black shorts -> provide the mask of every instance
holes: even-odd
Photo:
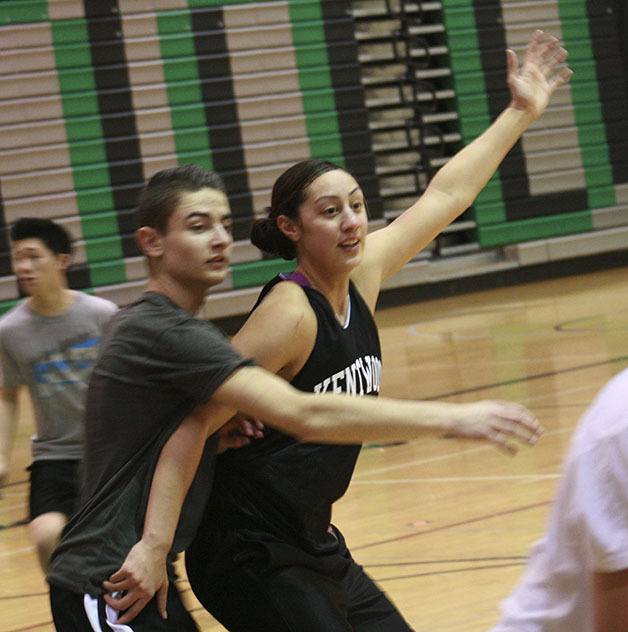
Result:
[[[30,476],[30,493],[29,502],[30,520],[48,512],[59,512],[71,517],[76,509],[80,490],[80,460],[36,460],[29,466]]]
[[[339,532],[339,551],[317,557],[283,542],[269,540],[257,542],[229,537],[221,545],[213,546],[201,536],[186,550],[186,568],[193,592],[205,608],[231,632],[413,632],[411,628],[388,598],[352,558]]]
[[[57,632],[110,632],[114,630],[124,630],[128,632],[198,632],[199,628],[185,608],[181,600],[176,586],[170,581],[167,602],[167,609],[168,617],[165,621],[158,613],[155,599],[151,600],[134,620],[122,626],[109,626],[107,621],[112,622],[112,611],[101,597],[94,597],[78,594],[56,586],[50,585],[50,601],[54,624]]]

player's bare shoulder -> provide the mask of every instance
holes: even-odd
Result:
[[[317,319],[302,288],[294,283],[287,281],[275,285],[249,317],[244,325],[232,340],[234,346],[243,356],[252,357],[263,367],[290,379],[306,361],[315,343],[317,331]]]
[[[274,326],[283,329],[285,333],[294,332],[301,336],[311,333],[315,334],[317,325],[316,316],[303,289],[297,283],[285,281],[276,284],[264,299],[255,311],[270,319]]]

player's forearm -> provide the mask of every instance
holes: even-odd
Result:
[[[524,408],[515,404],[488,401],[465,404],[401,400],[331,394],[307,394],[296,390],[280,378],[258,368],[252,367],[238,370],[215,392],[214,397],[224,405],[238,407],[241,412],[257,418],[303,441],[337,443],[358,443],[362,441],[384,439],[414,439],[426,434],[446,432],[455,436],[490,440],[512,452],[504,436],[514,436],[520,440],[534,443],[542,429],[532,414]]]
[[[405,439],[415,438],[426,433],[446,430],[459,417],[464,405],[438,402],[421,402],[368,397],[353,397],[342,394],[309,394],[298,391],[282,379],[257,367],[246,367],[233,374],[214,394],[219,402],[228,406],[236,406],[244,413],[260,419],[266,423],[303,441],[353,444],[362,441],[388,438]]]
[[[508,107],[483,133],[452,157],[437,173],[431,181],[426,193],[427,196],[431,190],[437,191],[454,199],[456,208],[462,211],[470,205],[490,179],[508,152],[534,119],[528,112]]]
[[[301,440],[310,442],[327,441],[353,443],[357,441],[367,441],[394,438],[399,440],[412,439],[429,434],[442,433],[450,429],[461,414],[461,405],[438,402],[428,402],[365,397],[348,398],[344,395],[310,396],[305,404],[305,411],[302,415],[303,422],[298,435]]]
[[[186,418],[164,446],[160,455],[153,478],[146,513],[142,538],[149,547],[161,549],[166,553],[171,547],[184,499],[193,480],[201,458],[207,436],[207,424],[199,415]]]

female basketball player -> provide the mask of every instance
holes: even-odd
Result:
[[[521,69],[514,52],[508,51],[508,81],[511,103],[486,132],[456,155],[434,178],[419,200],[386,228],[367,235],[366,201],[358,183],[350,173],[328,162],[313,159],[293,165],[275,182],[268,218],[255,223],[251,239],[261,250],[297,261],[296,273],[272,280],[263,290],[251,316],[232,342],[241,353],[282,377],[301,390],[318,393],[343,392],[358,395],[377,395],[381,372],[379,340],[372,315],[383,282],[401,268],[471,204],[523,131],[543,113],[554,90],[569,79],[571,72],[562,66],[567,56],[556,39],[537,30],[528,45]],[[194,592],[206,608],[229,630],[265,632],[407,631],[411,629],[385,595],[352,559],[339,530],[330,523],[332,504],[345,493],[361,446],[306,445],[280,432],[267,429],[264,438],[243,449],[225,453],[216,474],[212,496],[200,531],[186,557],[188,573]]]

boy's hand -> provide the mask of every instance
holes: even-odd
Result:
[[[106,592],[104,599],[107,604],[123,614],[118,618],[117,623],[124,624],[133,620],[142,610],[149,601],[156,595],[158,610],[162,618],[167,619],[167,612],[166,608],[168,587],[168,580],[166,568],[166,554],[162,548],[154,548],[147,545],[144,541],[140,539],[130,551],[120,569],[110,576],[108,581],[103,582],[103,587]],[[119,597],[114,597],[112,593],[122,593]]]
[[[250,444],[253,439],[258,439],[263,437],[263,431],[264,427],[262,423],[256,420],[242,416],[239,412],[224,424],[218,432],[218,439],[215,450],[216,454],[220,454],[228,449],[235,449],[243,447]]]

